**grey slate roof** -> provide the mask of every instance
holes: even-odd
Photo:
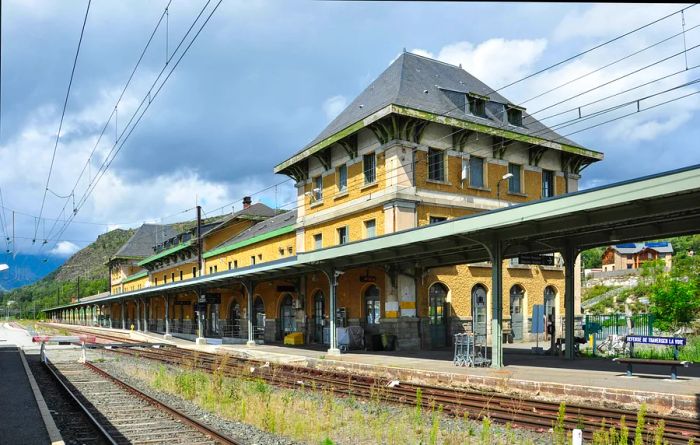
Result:
[[[659,253],[673,253],[674,251],[671,242],[648,242],[644,243],[638,242],[640,243],[631,243],[619,244],[612,247],[620,253],[625,255],[630,254],[635,254],[647,248],[657,251]]]
[[[462,68],[405,51],[314,139],[302,149],[299,153],[355,123],[392,104],[408,107],[415,109],[521,133],[583,148],[578,144],[561,136],[527,114],[523,112],[524,128],[504,123],[504,119],[487,109],[487,118],[478,117],[466,112],[465,93],[474,93],[489,97],[492,101],[511,105],[515,105]]]
[[[237,235],[215,247],[216,248],[224,247],[235,244],[239,242],[247,240],[257,236],[262,235],[287,226],[295,224],[297,216],[297,210],[291,210],[257,223]]]
[[[214,225],[207,230],[203,230],[203,234],[206,234],[226,225],[230,221],[236,218],[241,217],[264,218],[274,217],[277,212],[273,209],[262,203],[256,203],[251,205],[247,209],[243,209],[233,213],[222,221]]]
[[[176,235],[175,229],[171,225],[143,224],[121,248],[114,254],[113,258],[145,258],[153,254],[153,246]]]

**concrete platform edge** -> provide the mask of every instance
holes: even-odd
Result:
[[[19,348],[20,356],[22,362],[35,398],[36,402],[52,445],[66,445],[57,427],[40,390],[26,360],[25,354],[22,348]]]

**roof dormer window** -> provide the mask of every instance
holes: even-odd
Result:
[[[467,95],[469,107],[469,111],[472,115],[482,117],[486,117],[486,102],[487,98],[470,93]]]
[[[523,127],[522,118],[522,109],[513,107],[507,107],[507,120],[510,125],[518,126]]]

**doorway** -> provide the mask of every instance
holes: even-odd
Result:
[[[314,298],[314,311],[313,316],[314,324],[313,341],[320,344],[324,342],[323,333],[325,321],[324,317],[325,309],[325,299],[323,294],[320,290],[315,293]]]
[[[429,289],[429,318],[431,341],[431,348],[440,348],[446,346],[446,330],[445,313],[447,291],[447,287],[440,283],[434,283]]]
[[[523,307],[522,309],[524,294],[524,289],[519,285],[515,285],[511,287],[510,294],[510,306],[511,326],[513,338],[515,340],[523,340]]]
[[[224,335],[233,338],[240,338],[240,305],[238,301],[234,300],[231,304],[229,310],[228,324],[227,328],[224,333]]]
[[[475,342],[485,345],[487,333],[487,310],[486,306],[487,294],[486,288],[482,284],[477,284],[472,289],[472,305],[473,327],[473,331],[475,335]]]
[[[280,304],[280,329],[279,340],[281,340],[287,335],[296,331],[296,327],[295,312],[292,295],[290,294],[285,294]]]

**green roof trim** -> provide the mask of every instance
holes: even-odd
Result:
[[[140,266],[144,265],[159,259],[181,250],[192,245],[192,239],[186,242],[160,252],[145,259],[136,264]]]
[[[253,237],[230,245],[221,247],[208,252],[203,255],[205,259],[224,253],[262,241],[295,231],[295,224],[291,225],[282,227],[278,229],[259,235]]]
[[[148,276],[148,271],[142,271],[135,274],[129,276],[125,278],[122,282],[122,284],[137,280],[138,279]]]
[[[345,137],[392,113],[425,120],[506,138],[526,143],[538,145],[595,159],[602,160],[604,156],[601,152],[556,142],[543,138],[532,136],[509,130],[482,124],[475,123],[460,119],[398,105],[390,104],[367,117],[330,136],[280,164],[274,168],[274,173],[280,173],[287,168],[331,145]]]

